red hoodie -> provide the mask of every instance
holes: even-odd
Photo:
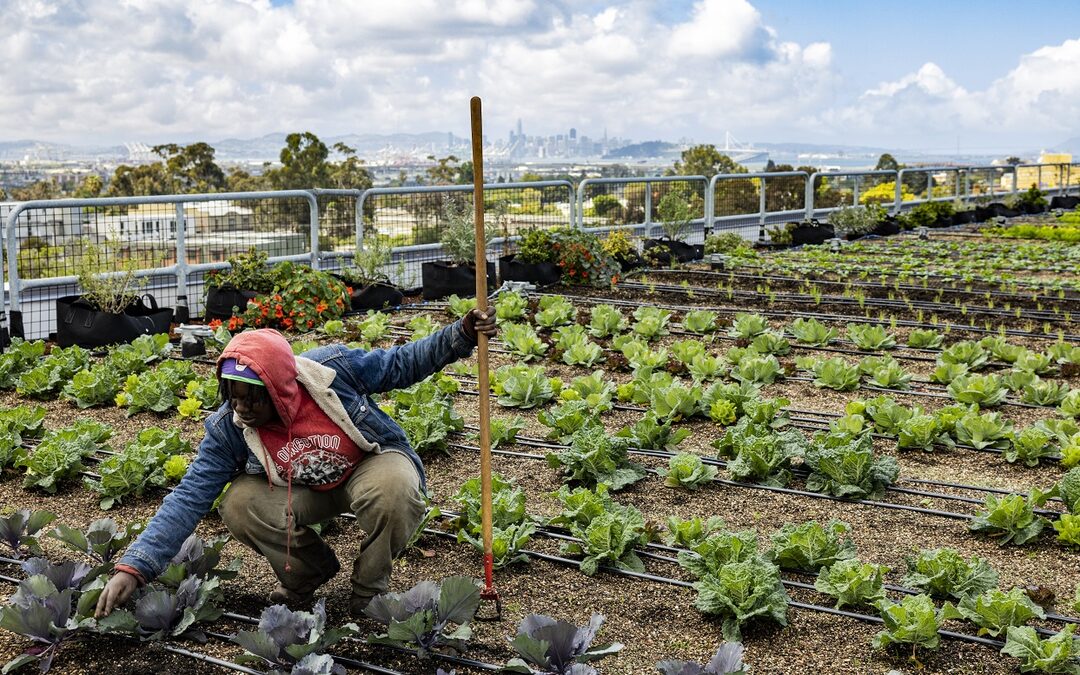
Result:
[[[319,490],[329,490],[347,479],[363,455],[363,451],[322,409],[303,386],[298,383],[295,357],[289,344],[281,334],[271,328],[244,332],[234,337],[219,358],[219,376],[221,359],[236,358],[240,364],[250,367],[264,383],[280,419],[258,428],[257,432],[276,471],[290,486],[294,482]]]

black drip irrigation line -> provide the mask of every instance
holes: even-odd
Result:
[[[492,672],[498,672],[503,668],[501,666],[463,657],[437,652],[429,652],[433,658],[449,663]],[[346,641],[414,657],[419,658],[416,650],[388,645],[373,645],[364,639],[353,636],[348,636],[343,639]],[[348,657],[332,656],[335,660],[352,667],[369,669],[371,672],[382,673],[389,675],[400,675],[399,671],[390,670]],[[226,612],[221,616],[240,622],[256,625],[260,622],[257,618],[233,612]],[[351,516],[354,514],[339,514],[343,516]]]
[[[799,284],[830,285],[886,291],[926,293],[950,293],[976,296],[983,299],[987,296],[1014,299],[1020,301],[1032,301],[1031,293],[988,290],[984,291],[930,287],[906,284],[891,285],[861,280],[853,280],[845,281],[808,277],[761,274],[749,274],[738,272],[726,272],[688,268],[686,269],[650,269],[640,274],[685,275],[734,281],[734,279]],[[1046,296],[1045,300],[1053,302],[1080,302],[1080,296],[1062,298]]]
[[[912,273],[908,270],[900,270],[878,266],[870,266],[858,265],[855,269],[860,272],[869,271],[879,276],[884,272],[887,277],[895,279],[903,276],[914,279],[922,279],[943,284],[951,284],[955,287],[944,289],[956,291],[956,284],[980,284],[1000,289],[1002,284],[1038,292],[1058,292],[1058,288],[1028,280],[1021,281],[1000,279],[995,281],[984,279],[965,280],[955,275],[947,275],[931,272]],[[798,265],[809,265],[809,262],[793,261],[793,264],[777,264],[765,265],[740,262],[737,269],[744,270],[761,270],[765,272],[792,272],[809,274],[813,273],[799,269]],[[815,273],[842,276],[841,270],[824,269]],[[1070,296],[1065,299],[1079,299],[1076,295]],[[1067,293],[1076,293],[1076,291],[1065,289]],[[657,271],[650,268],[645,271]],[[823,281],[838,281],[833,279]]]
[[[844,499],[830,495],[806,490],[728,480],[716,477],[711,482],[721,485],[767,491],[798,496],[802,496],[864,506],[868,506],[907,511],[956,520],[968,521],[974,519],[972,515],[900,504],[861,499]],[[545,460],[546,456],[527,453],[504,451],[494,447],[491,452],[496,454],[535,460]],[[479,447],[458,443],[448,443],[448,446],[473,451],[478,451]],[[655,470],[647,470],[651,473],[655,474]]]
[[[331,654],[335,661],[352,668],[384,675],[404,675],[399,671],[387,668],[348,657]],[[451,663],[493,672],[501,670],[500,666],[462,657],[439,653],[432,653],[432,657]],[[372,645],[362,638],[346,637],[348,641],[417,657],[417,651],[385,645]],[[214,659],[213,657],[204,657],[211,663],[254,675],[265,675],[260,671],[253,670],[239,664]],[[261,621],[257,618],[233,612],[225,611],[221,617],[248,624],[257,625]],[[231,642],[233,635],[204,630],[205,634],[224,641]],[[16,565],[21,565],[23,561],[0,555],[0,563]],[[20,583],[19,579],[0,574],[0,581],[16,584]],[[169,647],[164,643],[159,643],[164,647]],[[344,516],[353,514],[340,514]]]
[[[642,546],[635,547],[640,556],[680,566],[678,559],[656,554],[650,551],[662,551],[670,553],[695,553],[690,549],[650,542]],[[536,532],[546,537],[558,540],[582,543],[582,540],[567,534],[568,529],[549,525],[537,525]],[[885,589],[908,595],[920,595],[925,591],[891,584],[882,584]],[[1080,624],[1080,618],[1053,613],[1046,613],[1046,619],[1069,623]],[[792,580],[784,580],[785,585],[819,592],[813,584]],[[445,520],[460,518],[461,513],[448,510],[441,510],[441,518]],[[807,574],[813,577],[814,573],[796,569],[780,567],[781,570],[790,574]],[[443,537],[451,533],[428,529],[424,531],[439,532]],[[1056,632],[1043,629],[1036,630],[1043,630],[1045,635],[1052,635]]]
[[[890,485],[884,488],[888,491],[922,497],[955,501],[983,506],[986,500],[956,495],[926,491]],[[545,440],[519,436],[514,442],[520,445],[555,450],[568,449],[569,445],[553,443]],[[630,454],[665,459],[670,459],[679,453],[653,449],[631,447],[626,451]],[[957,484],[939,483],[932,481],[921,481],[922,483],[978,492],[989,490],[976,486]],[[721,468],[727,468],[727,461],[712,457],[699,456],[703,463]],[[1060,517],[1063,513],[1047,509],[1034,509],[1035,513],[1049,517]],[[810,475],[810,471],[797,468],[791,469],[793,476],[805,479]],[[529,453],[517,453],[513,456],[528,458],[537,457]],[[1018,493],[1001,490],[994,490],[996,493],[1025,496]],[[468,429],[475,430],[478,428],[467,424]],[[1050,501],[1060,502],[1060,499],[1054,498]]]
[[[813,417],[805,417],[791,416],[792,427],[813,431],[828,430],[830,422],[824,419],[817,419]],[[1002,455],[1003,451],[993,447],[979,448],[958,443],[952,445],[936,444],[934,446],[943,449],[958,449],[984,453]],[[826,417],[838,418],[843,416],[833,413],[811,411],[789,408],[783,410],[812,416],[819,415]],[[612,403],[612,409],[630,412],[648,412],[648,408],[638,406]],[[897,441],[897,437],[875,432],[871,434],[874,438],[892,441]],[[471,396],[479,396],[479,391],[459,389],[456,393]],[[1047,461],[1060,462],[1062,458],[1060,455],[1050,455],[1040,458]],[[475,379],[470,376],[454,375],[455,379],[471,383]],[[892,393],[911,393],[900,390],[880,390]]]
[[[821,295],[819,300],[817,296],[774,292],[766,296],[773,302],[800,305],[819,304],[832,305],[857,306],[864,310],[868,307],[877,309],[913,311],[920,310],[942,314],[949,313],[961,314],[961,308],[951,304],[926,302],[907,302],[869,297],[860,300],[843,296]],[[711,289],[703,287],[689,287],[661,284],[653,284],[630,281],[620,281],[614,288],[637,291],[646,291],[658,293],[681,293],[689,296],[726,297],[730,300],[738,298],[757,299],[766,295],[753,291]],[[1014,312],[978,307],[969,307],[967,313],[975,316],[996,317],[1017,321],[1023,320],[1055,323],[1072,322],[1059,314],[1039,310],[1023,312],[1018,317]]]
[[[870,623],[884,624],[880,617],[806,603],[788,598],[787,603],[789,607],[850,618]],[[600,564],[599,570],[616,575],[693,589],[692,583],[663,576],[620,569]],[[939,634],[945,638],[974,643],[1000,649],[1004,647],[1003,642],[951,631],[939,630]],[[532,558],[543,560],[562,565],[580,568],[580,562],[575,560],[536,551],[523,549],[519,551]],[[443,537],[455,537],[450,533],[442,532],[428,528],[424,532]],[[797,582],[781,581],[785,585],[808,586]]]
[[[205,663],[248,675],[265,675],[262,671],[255,670],[245,666],[204,654],[162,642],[158,645],[167,652],[194,659]],[[5,575],[0,575],[0,581],[18,585],[22,581]],[[118,637],[141,644],[137,638],[118,635]],[[0,558],[0,562],[11,563],[17,563],[21,562],[12,559]],[[219,634],[207,632],[208,635],[218,638]],[[393,671],[387,675],[402,675]]]
[[[793,318],[813,318],[840,323],[881,323],[881,319],[848,315],[827,314],[810,312],[754,309],[754,312],[766,317],[786,319]],[[683,305],[648,302],[649,306],[683,312],[705,309],[725,314],[734,314],[749,311],[745,308],[710,305]],[[639,301],[581,295],[574,293],[563,293],[563,297],[571,298],[576,302],[596,304],[608,304],[627,307],[638,307],[643,304]],[[1059,341],[1059,336],[1005,328],[1004,335],[1009,336],[1046,340]],[[999,335],[1001,331],[954,323],[949,323],[950,330],[957,332],[967,331],[980,334]],[[943,326],[903,319],[896,319],[895,326],[939,330]],[[1067,335],[1060,339],[1071,342],[1080,342],[1080,335]],[[685,290],[681,288],[674,293],[685,294]],[[536,293],[535,295],[553,295]]]

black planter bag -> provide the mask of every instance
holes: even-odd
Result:
[[[530,282],[540,286],[558,283],[561,278],[561,270],[557,264],[552,262],[526,263],[516,260],[514,254],[499,257],[499,275],[501,280],[522,281]]]
[[[901,229],[898,223],[892,218],[888,218],[877,226],[872,232],[872,234],[880,236],[892,236],[900,233]]]
[[[999,203],[991,203],[988,207],[994,217],[998,217],[998,216],[1010,218],[1016,217],[1024,215],[1024,211],[1021,209],[1008,208],[1005,204]]]
[[[1080,204],[1080,197],[1074,196],[1056,196],[1050,199],[1049,208],[1050,210],[1059,209],[1069,210],[1076,209]]]
[[[1045,212],[1047,207],[1044,205],[1023,205],[1022,209],[1025,214],[1032,215],[1041,213]]]
[[[817,226],[800,224],[791,231],[791,239],[793,245],[818,245],[822,244],[829,239],[835,238],[835,229],[830,225],[819,225]]]
[[[464,297],[474,297],[476,281],[474,267],[466,265],[455,266],[443,261],[422,263],[422,296],[425,300],[438,299],[454,294]],[[494,262],[487,262],[487,285],[489,293],[494,290],[496,268]]]
[[[634,269],[639,268],[644,266],[644,262],[640,254],[635,251],[629,251],[626,255],[620,254],[613,257],[620,266],[622,272],[627,272]]]
[[[353,291],[350,297],[351,309],[355,311],[381,310],[387,307],[395,307],[403,303],[404,296],[401,290],[390,284],[378,282]]]
[[[57,299],[57,326],[56,341],[61,348],[76,345],[86,348],[96,348],[114,344],[130,342],[141,335],[168,333],[173,316],[172,308],[159,308],[152,295],[146,294],[135,301],[121,314],[111,314],[100,311],[81,296],[67,296]]]
[[[681,263],[689,262],[701,258],[694,246],[680,241],[661,239],[647,239],[644,243],[644,249],[647,253],[646,257],[655,260],[657,264],[666,265],[673,259]]]
[[[204,317],[208,321],[216,319],[227,320],[233,316],[233,306],[237,307],[241,313],[246,310],[248,300],[257,298],[258,292],[247,290],[239,290],[230,286],[224,286],[217,288],[207,289]]]
[[[970,224],[976,222],[977,212],[973,210],[966,211],[955,212],[952,217],[952,224],[959,225]]]
[[[988,207],[982,206],[976,206],[975,211],[975,222],[983,222],[987,221],[995,215],[993,210]]]

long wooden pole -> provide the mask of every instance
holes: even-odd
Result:
[[[498,596],[493,585],[492,473],[491,464],[490,417],[490,393],[488,367],[488,339],[486,335],[478,333],[479,440],[481,460],[481,516],[485,585],[482,594],[482,598],[498,601]],[[486,258],[483,185],[484,181],[482,116],[481,101],[480,97],[472,97],[470,102],[473,180],[474,184],[475,268],[477,310],[487,314],[487,262]]]

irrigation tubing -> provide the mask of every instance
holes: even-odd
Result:
[[[828,420],[803,417],[791,416],[792,427],[814,431],[827,430],[829,424]],[[964,444],[956,443],[949,445],[935,443],[934,446],[945,449],[959,449],[990,454],[1003,455],[1003,450],[991,447],[979,448]],[[647,413],[648,408],[637,406],[612,403],[612,410]],[[841,415],[788,408],[783,408],[790,412],[796,412],[806,415],[818,415],[834,417],[839,417]],[[874,438],[893,441],[897,441],[897,437],[875,432],[871,434]],[[456,393],[463,395],[478,396],[478,391],[459,389]],[[1060,455],[1049,455],[1041,458],[1048,461],[1058,462],[1062,459]],[[471,383],[472,377],[454,375],[455,379]],[[905,393],[897,390],[888,390],[894,393]]]
[[[266,675],[261,671],[255,670],[242,665],[165,643],[158,643],[165,651],[197,660],[202,662],[249,675]],[[5,575],[0,575],[0,581],[18,585],[21,580]],[[20,561],[0,557],[0,562],[18,564]],[[125,639],[140,644],[137,638],[120,635]],[[402,675],[392,670],[388,675]],[[216,638],[218,634],[206,633]]]
[[[753,291],[711,289],[703,287],[689,287],[628,281],[621,281],[614,285],[616,289],[662,293],[680,293],[692,297],[699,295],[706,297],[726,297],[731,301],[742,298],[753,300],[765,297],[773,303],[800,305],[816,305],[857,306],[861,309],[871,308],[887,310],[922,311],[934,314],[955,314],[994,317],[1016,321],[1022,320],[1056,323],[1072,323],[1064,315],[1041,311],[1016,312],[980,307],[969,307],[965,310],[953,304],[892,300],[870,297],[859,299],[837,296],[822,295],[818,297],[810,295],[772,292],[767,295]]]
[[[974,296],[979,298],[994,297],[1027,302],[1033,300],[1031,292],[1012,292],[997,290],[987,290],[983,291],[954,288],[934,288],[908,284],[885,284],[859,280],[839,280],[815,278],[807,276],[788,276],[768,274],[750,274],[732,271],[703,270],[696,268],[684,269],[650,269],[640,274],[681,275],[719,279],[752,281],[775,282],[796,285],[806,284],[840,286],[873,290],[935,294],[940,292]],[[1080,302],[1080,296],[1052,297],[1048,295],[1043,299],[1052,302]]]
[[[400,671],[394,670],[352,658],[333,654],[335,661],[352,668],[384,675],[403,675]],[[455,664],[498,673],[502,666],[436,652],[431,654],[434,658]],[[253,675],[264,675],[262,671],[253,670],[242,665],[205,656],[202,660]],[[417,651],[385,645],[373,645],[362,638],[346,637],[345,640],[417,657]],[[225,611],[221,617],[248,624],[257,625],[261,621],[257,618],[233,612]],[[220,640],[231,642],[233,635],[204,630],[205,634]],[[23,561],[0,555],[0,563],[21,566]],[[0,574],[0,581],[16,584],[20,583],[20,579]],[[163,643],[164,648],[171,646]]]
[[[844,499],[830,495],[805,490],[736,481],[714,477],[711,482],[716,484],[750,489],[754,489],[845,503],[907,511],[956,520],[968,521],[975,517],[971,515],[908,505],[861,499]],[[492,449],[493,453],[507,456],[537,460],[546,460],[545,456],[527,453],[521,453]],[[468,450],[479,450],[476,446],[450,442],[447,446]],[[651,473],[656,474],[655,470],[647,469]]]
[[[920,497],[962,502],[981,506],[986,501],[968,497],[894,486],[884,488],[888,491]],[[521,445],[557,450],[567,449],[568,445],[556,444],[537,439],[520,438],[515,442]],[[636,455],[671,459],[676,453],[659,450],[653,450],[637,448],[628,448],[627,453]],[[532,459],[544,459],[544,456],[511,451],[503,451],[499,453],[513,457]],[[727,469],[727,462],[716,458],[700,457],[702,463]],[[1033,509],[1036,514],[1056,518],[1062,516],[1061,512],[1045,509]],[[791,473],[796,477],[804,479],[810,475],[810,471],[794,468]],[[961,488],[978,492],[981,488],[974,486],[961,486]],[[462,444],[450,444],[457,448],[470,449],[474,447]],[[956,516],[973,517],[965,514],[952,514]],[[758,485],[735,482],[741,485]],[[906,505],[891,505],[897,507]],[[811,493],[817,495],[821,493]]]
[[[866,317],[786,310],[772,310],[754,309],[756,313],[773,318],[814,318],[827,321],[857,323],[880,323],[880,319]],[[650,306],[682,312],[704,309],[715,311],[719,313],[733,314],[747,311],[746,307],[730,307],[715,305],[684,305],[649,302]],[[643,304],[639,301],[607,297],[582,295],[574,293],[563,293],[564,297],[572,298],[574,301],[589,304],[609,304],[627,307],[638,307]],[[1009,336],[1058,341],[1059,336],[1005,328],[1004,334]],[[952,323],[949,330],[972,332],[980,334],[997,335],[1002,331]],[[895,325],[912,328],[941,329],[940,325],[897,318]],[[1080,335],[1065,335],[1061,339],[1072,342],[1080,342]],[[675,293],[685,295],[684,289],[679,288]],[[532,295],[542,296],[551,294],[536,293]],[[427,309],[421,306],[416,309]]]
[[[456,665],[466,666],[481,670],[496,672],[501,670],[501,666],[463,657],[437,652],[431,652],[431,657]],[[411,656],[418,658],[418,652],[411,649],[380,644],[371,644],[365,639],[347,635],[344,640],[367,646]],[[370,668],[374,672],[385,673],[392,675],[398,672],[346,657],[340,657],[334,654],[334,659],[348,666]],[[222,616],[239,622],[255,625],[259,624],[259,619],[249,616],[233,612],[224,612]],[[340,514],[344,516],[353,514]]]
[[[802,602],[788,598],[787,603],[789,607],[850,618],[870,623],[881,624],[885,622],[879,617]],[[692,589],[693,583],[653,574],[624,570],[600,564],[599,569],[612,574]],[[978,644],[1000,649],[1004,647],[1003,642],[951,631],[939,630],[941,636],[950,639]],[[533,558],[547,561],[566,566],[580,567],[579,561],[536,551],[523,549],[519,551]],[[455,535],[428,528],[423,531],[442,537],[451,537]],[[792,583],[781,580],[786,586]]]

